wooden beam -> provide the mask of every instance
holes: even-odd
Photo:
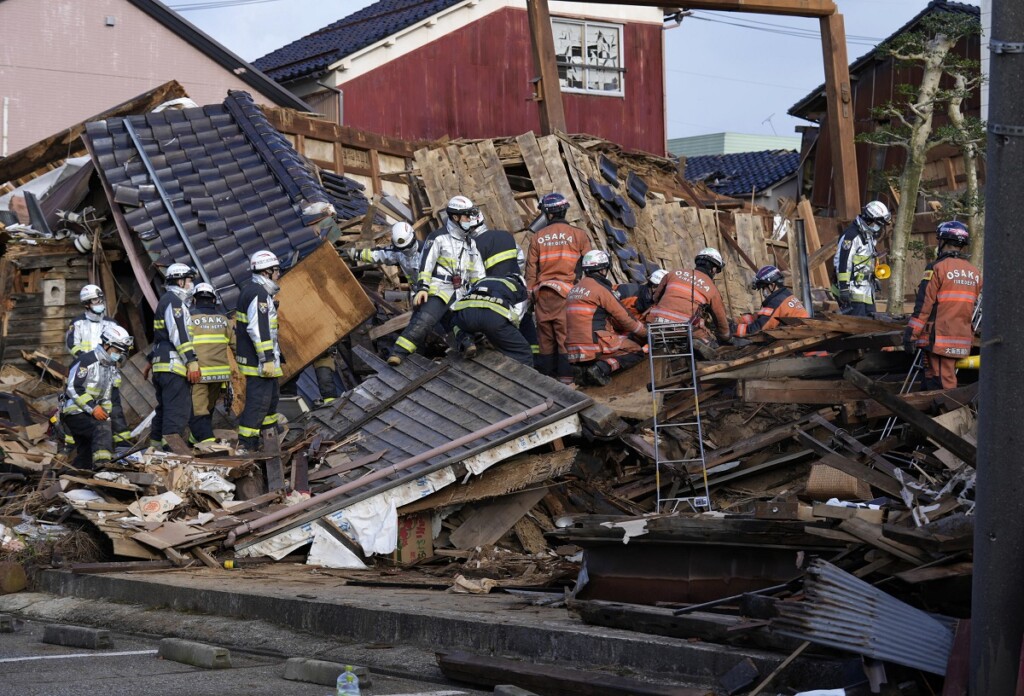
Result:
[[[833,0],[694,0],[685,2],[683,6],[688,9],[728,11],[810,17],[825,17],[837,13],[837,8]],[[567,0],[574,2],[589,2],[597,4],[609,4],[654,7],[665,7],[663,0]]]
[[[535,68],[538,74],[535,99],[540,107],[541,135],[550,135],[556,132],[567,132],[566,120],[562,101],[555,54],[550,14],[547,0],[526,0]]]
[[[820,26],[825,73],[829,139],[829,145],[833,155],[833,174],[836,199],[836,216],[842,219],[851,220],[860,212],[859,176],[857,167],[855,146],[854,107],[849,72],[849,65],[843,16],[837,12],[820,17]]]
[[[971,466],[976,466],[977,456],[977,448],[973,445],[887,391],[883,387],[848,365],[843,376],[903,421],[944,447]]]
[[[861,396],[860,389],[841,380],[785,379],[747,379],[740,382],[738,393],[740,399],[746,403],[774,403],[817,404],[828,405],[846,401],[854,401]]]

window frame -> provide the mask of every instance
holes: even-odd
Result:
[[[552,32],[557,41],[559,25],[574,25],[580,28],[581,41],[579,47],[581,51],[585,50],[588,29],[595,27],[616,32],[618,39],[618,67],[601,67],[592,65],[588,63],[574,63],[564,62],[556,50],[556,67],[559,71],[563,68],[583,70],[583,87],[572,87],[564,85],[563,76],[559,75],[560,91],[566,93],[625,98],[625,76],[624,25],[605,21],[597,21],[560,17],[551,17]],[[615,73],[619,76],[619,89],[615,91],[604,90],[587,87],[591,70],[596,72]]]

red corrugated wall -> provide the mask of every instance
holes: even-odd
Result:
[[[344,92],[344,125],[406,139],[465,138],[490,138],[520,134],[540,127],[537,104],[529,100],[532,92],[529,80],[535,75],[526,11],[508,8],[491,14],[459,30],[339,86]],[[660,25],[626,24],[623,31],[625,78],[625,98],[576,94],[563,94],[568,130],[575,133],[587,133],[618,143],[621,147],[665,155],[662,31]]]

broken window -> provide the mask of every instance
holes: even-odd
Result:
[[[557,65],[561,90],[601,94],[612,96],[624,96],[623,80],[622,25],[554,19],[552,25]]]

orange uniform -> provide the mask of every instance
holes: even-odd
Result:
[[[953,253],[941,256],[926,273],[924,291],[919,308],[910,319],[908,326],[912,338],[928,353],[925,374],[926,388],[953,388],[957,386],[955,367],[956,360],[970,355],[974,334],[972,323],[975,305],[982,291],[982,280],[980,272],[973,264]]]
[[[722,298],[711,277],[702,271],[694,270],[676,270],[666,275],[654,292],[654,305],[649,311],[647,317],[648,323],[675,323],[693,321],[694,337],[705,341],[710,340],[711,335],[704,321],[704,311],[709,309],[715,322],[715,334],[720,341],[728,341],[731,337],[728,319]]]
[[[578,363],[600,360],[608,364],[612,372],[638,362],[643,356],[643,347],[629,338],[630,334],[640,338],[646,337],[646,326],[632,317],[616,297],[608,281],[599,277],[587,276],[569,292],[566,314],[568,331],[567,346],[570,362]]]
[[[774,328],[780,324],[780,319],[790,317],[807,318],[809,315],[806,309],[788,288],[780,288],[764,299],[760,309],[750,322],[739,323],[736,330],[736,336],[743,337]]]
[[[527,288],[533,298],[539,350],[537,358],[538,369],[544,374],[556,377],[562,382],[571,383],[573,379],[571,367],[567,358],[566,298],[576,282],[581,257],[592,249],[589,239],[585,232],[564,222],[555,222],[535,234],[530,243],[525,270]]]

